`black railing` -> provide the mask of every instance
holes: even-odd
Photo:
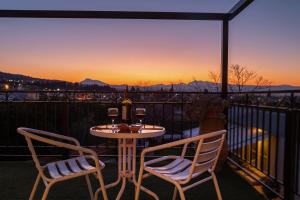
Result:
[[[299,194],[300,189],[299,182],[300,177],[299,173],[300,111],[299,91],[233,92],[226,94],[230,105],[227,112],[228,133],[227,138],[230,161],[255,178],[276,196],[292,199]],[[114,155],[115,141],[96,138],[89,135],[89,128],[95,125],[109,123],[106,113],[108,107],[119,106],[124,92],[73,91],[36,91],[32,92],[24,91],[1,91],[0,96],[0,121],[1,131],[0,154],[2,159],[10,159],[15,156],[19,158],[29,156],[24,139],[16,133],[16,127],[24,126],[61,133],[75,137],[85,146],[94,146],[103,147],[101,154]],[[130,97],[133,101],[133,110],[137,107],[145,107],[147,111],[145,123],[161,125],[166,127],[167,132],[163,137],[150,140],[140,141],[139,146],[144,147],[151,143],[156,144],[192,136],[198,134],[198,122],[190,120],[186,115],[186,109],[191,106],[192,99],[199,95],[211,95],[222,96],[218,93],[176,92],[129,92]],[[39,146],[43,155],[62,153],[48,147]]]
[[[26,157],[30,156],[24,140],[20,135],[16,133],[16,128],[21,126],[50,131],[71,136],[76,138],[85,146],[102,146],[106,148],[97,148],[109,155],[115,153],[105,151],[109,147],[115,147],[116,144],[114,140],[108,140],[93,137],[89,133],[89,128],[96,125],[110,123],[110,121],[107,116],[107,108],[112,107],[119,107],[124,92],[118,92],[76,91],[36,91],[32,92],[16,91],[5,91],[0,94],[0,126],[2,126],[0,148],[0,154],[2,159]],[[195,129],[200,123],[190,120],[185,114],[185,109],[189,105],[190,99],[197,93],[150,92],[130,92],[129,95],[133,102],[133,111],[137,107],[144,107],[147,111],[147,115],[143,123],[161,125],[166,128],[166,133],[163,137],[150,140],[144,140],[140,141],[139,146],[144,147],[152,143],[158,143],[181,139],[195,135]],[[41,149],[40,156],[58,153],[52,148],[44,148],[44,146],[36,145]],[[133,117],[133,121],[137,121],[133,112]]]
[[[277,196],[287,199],[294,199],[297,195],[299,198],[299,178],[299,152],[300,116],[299,97],[300,91],[279,91],[269,92],[246,92],[231,94],[230,97],[231,104],[228,110],[228,140],[230,156],[231,160],[245,171],[259,175],[259,181],[263,184]]]

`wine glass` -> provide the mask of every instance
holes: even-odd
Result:
[[[136,108],[136,116],[139,121],[139,122],[142,126],[143,120],[145,118],[146,114],[146,109],[144,108]],[[142,130],[142,127],[139,131],[140,134]]]
[[[112,129],[114,133],[115,124],[115,121],[119,114],[118,108],[108,108],[108,110],[107,114],[110,119],[111,117],[112,125]]]
[[[120,130],[121,129],[117,126],[113,126],[111,130],[112,130],[112,133],[118,133]]]

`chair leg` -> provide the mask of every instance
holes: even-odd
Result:
[[[93,200],[93,192],[90,180],[89,175],[86,175],[85,178],[87,183],[88,189],[91,199],[92,200]]]
[[[101,172],[98,172],[97,174],[98,176],[100,187],[102,191],[103,198],[104,200],[108,200],[108,199],[105,186],[104,184],[103,177]]]
[[[215,188],[218,198],[218,200],[222,200],[222,198],[218,183],[216,176],[213,172],[212,175],[212,176]]]
[[[181,200],[185,200],[185,197],[184,192],[181,186],[177,183],[175,185],[179,193],[180,198]]]
[[[139,198],[141,186],[142,181],[143,177],[143,167],[141,166],[139,174],[138,181],[136,187],[135,196],[135,200],[139,200]]]
[[[38,175],[35,182],[32,190],[30,195],[29,200],[33,200],[35,194],[38,186],[41,178],[40,174],[38,174]]]
[[[176,185],[174,188],[172,200],[176,200],[177,196],[177,191],[178,193]]]
[[[95,193],[93,197],[93,200],[97,200],[98,198],[99,193],[101,190],[102,189],[98,188]]]
[[[51,182],[50,184],[46,185],[46,187],[42,197],[42,200],[46,200],[50,189],[52,186]]]
[[[172,200],[176,200],[177,196],[177,187],[175,185],[174,189],[173,196]]]

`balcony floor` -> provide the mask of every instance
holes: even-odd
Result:
[[[2,161],[0,164],[0,183],[1,187],[0,192],[1,199],[20,200],[27,199],[32,188],[36,174],[36,169],[31,161]],[[264,199],[263,196],[256,192],[256,190],[238,175],[230,167],[226,165],[221,172],[217,173],[221,191],[224,199],[237,200],[243,199],[244,200],[255,200]],[[76,200],[89,199],[88,193],[84,178],[77,179],[74,179],[67,182],[59,183],[53,187],[49,194],[48,199],[65,199],[63,200],[69,199]],[[144,185],[149,188],[150,188],[159,195],[160,199],[171,199],[173,188],[170,184],[153,177],[144,180]],[[187,199],[212,199],[217,199],[212,182],[208,182],[186,192]],[[104,170],[105,184],[113,181],[116,174],[116,166],[112,164],[108,164]],[[123,199],[133,199],[134,189],[129,183],[130,187],[126,187],[125,196],[124,194]],[[115,199],[119,188],[120,187],[108,190],[109,199]],[[40,198],[43,187],[41,183],[36,198]],[[140,199],[152,199],[144,194],[142,194]],[[98,185],[92,177],[94,188]]]

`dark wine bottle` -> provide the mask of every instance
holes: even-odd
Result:
[[[131,112],[132,106],[132,101],[128,96],[128,86],[127,86],[125,91],[124,94],[124,98],[122,102],[121,101],[122,107],[122,114],[121,118],[123,123],[131,124],[131,119],[132,119],[131,115],[132,111]]]

